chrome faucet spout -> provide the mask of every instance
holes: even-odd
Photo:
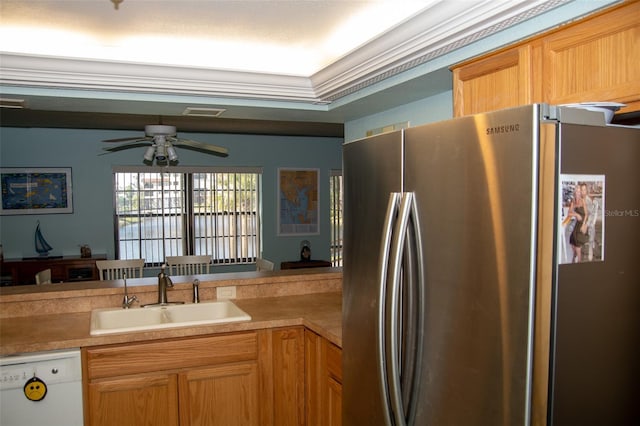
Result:
[[[160,306],[168,305],[173,304],[182,304],[185,302],[169,302],[167,295],[167,288],[173,288],[173,283],[169,276],[165,272],[166,264],[161,265],[161,271],[158,275],[158,298],[157,303],[143,305],[143,307]]]
[[[158,301],[157,303],[161,305],[165,305],[170,303],[167,297],[167,288],[173,288],[173,283],[171,279],[165,272],[166,265],[163,264],[161,267],[161,271],[158,275]]]
[[[158,304],[167,304],[167,289],[168,285],[167,281],[167,277],[165,273],[165,265],[162,265],[161,271],[158,275]]]
[[[126,272],[123,272],[124,288],[124,295],[122,304],[122,308],[125,309],[129,309],[134,302],[138,300],[136,296],[134,295],[130,297],[128,296],[127,281]]]

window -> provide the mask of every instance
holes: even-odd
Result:
[[[333,266],[342,266],[343,225],[343,179],[341,170],[332,170],[330,177],[330,209],[331,231],[331,262]]]
[[[120,259],[144,258],[147,264],[154,265],[162,264],[166,256],[181,255],[211,255],[214,264],[242,264],[255,262],[260,245],[260,207],[261,169],[243,168],[172,167],[159,171],[147,172],[148,168],[121,167],[114,169],[114,188],[116,235],[116,256]]]

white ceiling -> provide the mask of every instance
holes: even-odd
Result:
[[[124,0],[117,6],[109,0],[38,0],[2,0],[2,28],[3,48],[7,51],[34,54],[148,63],[301,76],[308,77],[337,60],[344,55],[434,2],[430,0],[377,0],[361,1],[342,0],[320,1],[316,0],[242,1],[222,0],[204,1],[166,0],[162,1]]]
[[[379,111],[452,88],[446,62],[428,75],[416,74],[409,79],[397,77],[442,56],[570,2],[566,0],[161,0],[124,0],[116,7],[111,0],[0,0],[0,94],[1,98],[24,99],[28,108],[41,110],[180,115],[189,106],[227,109],[220,117],[284,120],[340,122]],[[398,83],[380,85],[396,78]]]

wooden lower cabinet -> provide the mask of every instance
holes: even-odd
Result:
[[[179,401],[180,425],[185,426],[227,425],[231,426],[260,425],[259,398],[259,379],[257,362],[251,362],[196,369],[179,374]]]
[[[334,426],[338,426],[342,424],[342,354],[341,349],[323,338],[323,345],[324,361],[327,367],[327,373],[325,377],[326,382],[325,401],[323,407],[327,420],[327,425]]]
[[[326,403],[327,425],[337,426],[342,424],[342,384],[330,376],[327,380],[327,396]]]
[[[338,426],[342,424],[342,372],[341,349],[312,331],[305,329],[305,388],[306,422],[307,426]]]
[[[272,361],[271,366],[274,392],[273,399],[273,424],[279,426],[287,426],[304,425],[304,370],[305,366],[304,357],[304,328],[300,327],[272,329]]]
[[[171,374],[159,373],[102,379],[94,381],[88,385],[88,400],[89,416],[86,417],[85,424],[92,425],[120,425],[124,426],[145,425],[170,426],[178,425],[178,388],[176,374]]]
[[[83,376],[85,395],[85,424],[92,426],[125,426],[154,425],[209,426],[292,425],[303,424],[303,360],[303,327],[295,327],[187,338],[83,348]]]
[[[252,426],[341,425],[341,352],[339,348],[318,335],[300,326],[255,331],[82,348],[85,424],[89,426],[217,426]]]

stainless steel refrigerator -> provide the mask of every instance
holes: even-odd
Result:
[[[640,309],[640,156],[640,128],[606,125],[602,113],[571,108],[537,104],[439,122],[347,143],[343,147],[345,205],[343,307],[343,424],[348,425],[587,425],[640,424]]]

